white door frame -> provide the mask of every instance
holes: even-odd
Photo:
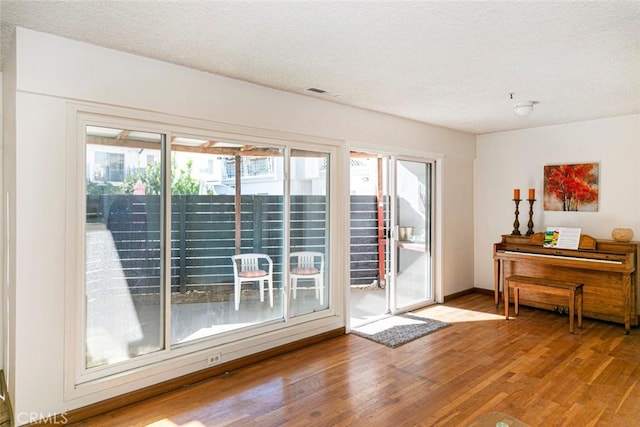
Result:
[[[443,272],[442,267],[443,239],[442,234],[443,226],[442,203],[443,205],[442,194],[445,159],[443,154],[421,152],[416,150],[404,149],[398,154],[398,147],[384,146],[374,146],[367,144],[352,143],[346,145],[347,159],[352,151],[370,153],[388,157],[390,165],[395,163],[396,158],[407,160],[430,162],[432,165],[431,184],[432,191],[431,250],[432,271],[431,278],[434,303],[443,303]],[[345,295],[345,307],[346,331],[349,332],[351,328],[349,271],[350,263],[346,262],[345,267],[346,285],[344,289]],[[386,288],[389,294],[390,285],[388,282]],[[389,306],[390,296],[387,294],[387,302]],[[351,176],[348,169],[346,176]],[[350,214],[347,208],[344,213]],[[348,185],[345,192],[349,193]],[[346,162],[347,168],[350,162]],[[389,242],[386,249],[389,249]]]

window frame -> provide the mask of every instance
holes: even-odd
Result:
[[[307,335],[313,336],[329,325],[345,326],[344,292],[337,288],[346,266],[339,261],[341,255],[327,250],[329,264],[332,268],[328,273],[329,300],[327,309],[289,318],[290,295],[285,298],[284,322],[269,322],[250,328],[234,331],[232,338],[229,334],[219,334],[191,342],[171,345],[170,329],[171,315],[170,280],[163,280],[164,294],[163,298],[164,344],[161,350],[116,363],[87,369],[84,365],[86,344],[85,285],[85,217],[86,199],[85,195],[86,159],[85,129],[88,125],[130,129],[165,135],[167,158],[171,158],[171,141],[173,136],[195,135],[272,145],[281,145],[284,149],[284,196],[290,200],[289,183],[290,150],[294,148],[311,150],[328,154],[332,171],[345,167],[344,156],[339,149],[342,141],[232,125],[114,107],[69,103],[67,107],[67,139],[66,156],[68,164],[66,180],[67,226],[65,243],[67,280],[65,304],[68,315],[65,319],[65,399],[73,399],[104,391],[110,388],[137,389],[136,385],[157,382],[163,378],[171,378],[205,368],[200,361],[215,348],[229,347],[226,361],[254,353],[256,348],[268,348],[277,342],[266,334],[276,334],[280,340]],[[344,234],[336,210],[330,208],[328,212],[329,227],[327,241],[334,247],[338,246],[335,239]],[[339,181],[332,176],[328,186],[328,206],[338,206]],[[285,203],[284,256],[289,263],[289,203]],[[170,203],[168,199],[162,208],[164,217],[164,233],[170,233],[171,221]],[[161,250],[165,260],[170,258],[170,245],[163,243]],[[162,267],[165,276],[170,273],[170,262],[163,262]],[[166,364],[176,365],[177,369],[167,373]],[[170,162],[165,161],[165,174],[170,173]],[[288,284],[288,269],[284,269],[284,281]],[[170,185],[167,179],[163,181],[166,188]]]

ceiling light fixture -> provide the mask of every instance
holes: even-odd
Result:
[[[518,116],[522,117],[526,117],[533,112],[533,105],[534,103],[531,101],[527,101],[525,102],[517,103],[514,107],[514,113]]]

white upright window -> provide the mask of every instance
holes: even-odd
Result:
[[[171,143],[174,175],[171,185],[171,248],[171,344],[178,345],[220,334],[230,334],[235,330],[248,328],[267,322],[284,321],[284,236],[286,224],[284,220],[284,175],[275,176],[256,173],[256,165],[278,165],[281,171],[285,152],[282,146],[249,144],[237,141],[216,141],[215,145],[205,138],[175,136]],[[211,170],[228,169],[225,176],[212,177],[205,173],[195,176],[192,164],[212,165]]]
[[[291,151],[290,210],[290,257],[291,315],[296,316],[329,308],[328,276],[329,268],[329,242],[328,238],[329,222],[329,154],[321,152],[295,149]]]
[[[150,165],[147,161],[149,154],[160,160],[165,138],[163,134],[94,126],[87,126],[85,134],[86,156],[91,170],[98,171],[86,180],[85,267],[85,369],[113,364],[165,349],[162,302],[163,298],[161,207],[166,196],[162,191],[161,161]]]
[[[330,315],[331,295],[329,239],[330,231],[329,212],[331,151],[302,150],[277,141],[219,137],[167,130],[153,131],[153,125],[127,126],[87,121],[83,125],[85,167],[83,224],[84,283],[81,301],[82,349],[79,383],[104,378],[179,355],[243,339],[259,338],[264,331],[304,324],[303,316],[312,315],[311,319]]]

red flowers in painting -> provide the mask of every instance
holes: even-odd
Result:
[[[598,163],[583,164],[544,166],[544,190],[545,194],[544,203],[545,210],[579,211],[596,211],[598,198]]]

